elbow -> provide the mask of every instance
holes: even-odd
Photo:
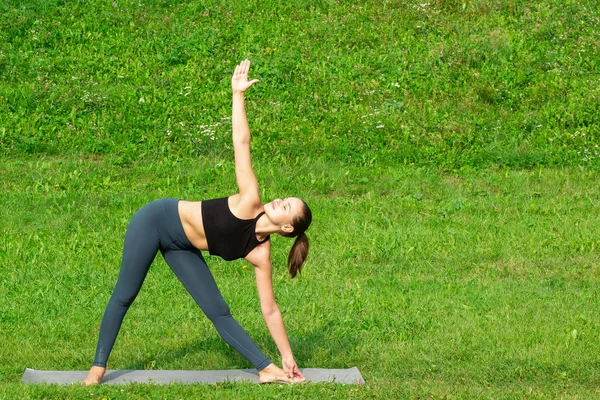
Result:
[[[262,307],[261,311],[262,311],[263,318],[266,320],[272,318],[272,317],[280,314],[280,311],[276,304],[275,306]]]
[[[234,131],[233,136],[233,142],[234,146],[248,146],[250,142],[250,139],[249,135],[236,134]]]

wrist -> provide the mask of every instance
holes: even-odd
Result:
[[[244,97],[244,91],[234,90],[233,89],[232,93],[234,97],[238,96],[239,97]]]

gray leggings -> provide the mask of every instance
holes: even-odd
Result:
[[[272,362],[260,350],[240,325],[233,318],[200,251],[191,245],[185,234],[178,212],[178,199],[165,199],[155,201],[144,206],[131,219],[125,237],[122,262],[117,282],[102,319],[95,358],[93,366],[105,367],[126,312],[137,296],[151,264],[159,249],[170,267],[202,310],[214,325],[223,339],[251,363],[259,372]]]

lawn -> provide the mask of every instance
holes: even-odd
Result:
[[[4,0],[0,5],[0,305],[0,398],[144,399],[149,398],[427,398],[431,399],[600,398],[599,321],[600,127],[600,18],[596,1],[440,1],[422,2],[303,0],[297,2]],[[359,368],[368,383],[361,386],[311,384],[290,386],[241,384],[101,387],[25,385],[18,382],[25,368],[84,371],[92,363],[100,320],[117,276],[124,231],[132,214],[145,203],[166,196],[198,201],[236,192],[231,139],[229,78],[236,62],[247,57],[253,61],[251,76],[262,80],[247,95],[255,169],[264,201],[289,195],[305,198],[314,212],[309,260],[300,277],[290,280],[285,271],[289,240],[273,237],[274,288],[300,367]],[[222,369],[251,367],[225,344],[159,256],[127,317],[108,365],[112,369]],[[252,270],[244,261],[228,262],[206,257],[216,279],[237,320],[276,363],[279,357],[260,314]]]
[[[145,202],[159,197],[208,198],[235,190],[233,163],[215,160],[137,163],[125,168],[110,160],[37,157],[33,159],[14,158],[1,161],[2,242],[0,247],[2,342],[11,344],[0,349],[2,389],[8,398],[18,393],[62,398],[83,396],[124,398],[208,396],[289,397],[293,392],[307,396],[371,398],[375,396],[473,398],[557,397],[586,398],[597,395],[599,342],[598,279],[600,202],[598,174],[581,168],[516,171],[507,169],[441,174],[418,168],[356,167],[308,160],[275,168],[269,163],[255,162],[264,198],[299,193],[312,205],[316,219],[309,232],[312,246],[308,264],[299,279],[289,280],[284,265],[290,241],[274,237],[275,289],[296,355],[301,366],[339,368],[359,366],[368,383],[362,387],[315,385],[259,388],[249,385],[95,388],[31,387],[17,383],[25,367],[40,369],[87,369],[92,359],[101,315],[116,279],[123,236],[129,216]],[[248,363],[226,346],[160,257],[152,268],[143,289],[127,317],[111,359],[111,369],[213,369],[248,368]],[[228,263],[212,257],[208,262],[235,316],[268,354],[278,361],[278,355],[261,318],[251,269],[242,261]]]

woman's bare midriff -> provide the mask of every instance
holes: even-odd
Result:
[[[192,245],[201,250],[208,250],[208,247],[206,237],[203,226],[201,207],[201,201],[195,202],[180,200],[178,204],[178,210],[185,234]]]

